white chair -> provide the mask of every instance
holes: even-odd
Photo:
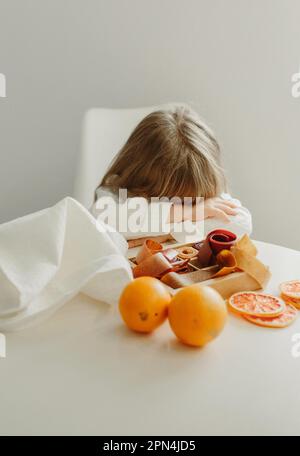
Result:
[[[166,105],[148,107],[133,109],[117,109],[93,108],[86,112],[83,124],[81,151],[75,180],[74,197],[87,208],[91,207],[94,197],[94,192],[110,163],[123,145],[134,128],[142,118],[155,110],[170,107],[171,103]],[[173,106],[178,103],[172,103]]]

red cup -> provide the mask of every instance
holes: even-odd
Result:
[[[230,250],[230,249],[234,244],[237,238],[237,236],[233,233],[229,231],[222,229],[218,229],[209,233],[207,237],[208,240],[211,248],[215,256],[216,255],[221,251],[224,250]]]

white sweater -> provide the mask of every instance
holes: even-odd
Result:
[[[194,222],[188,221],[177,223],[167,223],[172,203],[164,201],[150,202],[143,198],[137,197],[127,198],[126,205],[119,202],[119,196],[106,188],[100,187],[97,191],[97,199],[91,209],[91,213],[98,219],[108,224],[112,230],[121,232],[127,240],[162,235],[170,233],[176,241],[181,243],[194,241],[203,239],[211,230],[222,228],[233,232],[238,236],[245,234],[251,234],[252,228],[252,220],[250,212],[242,206],[239,200],[232,198],[228,193],[224,193],[220,196],[225,200],[228,200],[236,204],[237,215],[229,217],[231,221],[227,222],[214,218],[208,218],[200,222]],[[133,218],[134,222],[138,220],[138,224],[128,224],[128,220],[135,211],[136,215]]]

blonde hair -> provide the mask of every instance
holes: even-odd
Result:
[[[220,149],[214,134],[206,124],[199,118],[198,114],[185,105],[177,105],[172,108],[153,112],[147,116],[137,125],[120,151],[113,161],[98,187],[103,186],[115,191],[121,188],[127,189],[129,196],[158,197],[194,197],[202,197],[207,198],[219,195],[226,187],[225,175],[220,163]]]

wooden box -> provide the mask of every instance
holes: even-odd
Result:
[[[211,287],[218,291],[223,297],[225,299],[229,298],[234,293],[242,291],[255,291],[261,289],[262,285],[251,275],[243,271],[237,271],[221,277],[211,278],[193,283],[200,283]],[[135,259],[138,249],[137,247],[129,249],[128,254],[128,258],[132,268],[136,265]],[[169,241],[163,245],[165,249],[170,248],[176,248],[193,245],[193,243],[179,244],[174,241]],[[210,272],[214,266],[203,268],[197,267],[192,260],[189,264],[193,271],[204,271]],[[164,284],[173,295],[181,288],[173,288],[165,284]],[[265,281],[269,280],[269,271],[267,267]]]

